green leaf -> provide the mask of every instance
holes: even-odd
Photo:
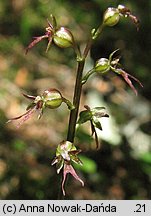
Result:
[[[146,163],[151,164],[151,153],[150,152],[146,152],[148,153],[145,153],[140,156],[140,160]]]
[[[80,124],[82,124],[86,122],[91,120],[92,118],[92,112],[87,110],[83,110],[85,111],[80,112],[79,117],[79,119],[77,123]]]
[[[93,174],[91,173],[96,173],[97,171],[97,166],[94,160],[91,159],[85,156],[80,156],[80,160],[83,162],[83,166],[79,166],[75,164],[74,167],[76,167],[76,168],[81,170],[85,172],[86,173]]]
[[[87,132],[83,131],[82,127],[79,131],[78,129],[78,133],[77,131],[76,136],[77,137],[80,143],[87,143],[85,144],[90,145],[91,144],[93,140],[92,136],[90,136]]]
[[[94,116],[92,122],[94,126],[100,130],[102,130],[102,127],[100,121],[96,118]]]
[[[83,162],[75,155],[70,155],[71,160],[75,163],[81,165],[83,165]]]

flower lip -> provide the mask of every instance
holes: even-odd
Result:
[[[137,93],[138,94],[136,89],[132,83],[130,79],[131,78],[137,82],[141,87],[143,87],[142,83],[136,78],[130,74],[126,72],[122,69],[121,68],[117,68],[112,70],[116,73],[117,73],[122,76],[127,83],[134,92],[137,97]]]
[[[83,165],[81,160],[79,159],[77,155],[81,152],[81,150],[77,150],[73,143],[72,143],[68,141],[62,141],[58,146],[56,152],[56,156],[52,162],[51,165],[57,164],[56,165],[57,169],[57,173],[58,175],[63,167],[63,172],[62,189],[63,195],[65,196],[64,184],[66,179],[67,174],[71,174],[75,179],[81,182],[82,186],[84,186],[84,183],[77,174],[73,167],[72,168],[71,162],[74,162],[80,165]]]
[[[77,174],[74,169],[71,165],[72,164],[66,163],[64,165],[63,175],[62,186],[62,190],[64,197],[65,195],[64,185],[66,178],[66,177],[69,172],[74,178],[80,182],[81,182],[82,186],[84,186],[84,182],[83,181]]]

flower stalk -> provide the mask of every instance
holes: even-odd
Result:
[[[71,142],[74,142],[75,131],[78,114],[80,101],[80,100],[82,88],[82,81],[81,83],[82,79],[83,71],[85,63],[85,59],[82,60],[78,62],[77,73],[76,81],[75,85],[73,101],[73,104],[75,108],[72,110],[71,110],[69,119],[69,123],[67,136],[67,140]]]
[[[67,140],[71,142],[74,142],[75,131],[76,129],[76,125],[78,114],[80,102],[82,87],[84,83],[82,81],[84,67],[86,58],[90,50],[93,43],[100,35],[103,29],[104,25],[102,24],[96,29],[98,30],[93,29],[91,32],[91,36],[90,36],[88,41],[86,45],[82,56],[80,57],[82,58],[77,58],[78,65],[77,70],[76,77],[76,81],[74,90],[73,105],[76,108],[72,110],[71,110],[69,119],[69,123],[67,136]],[[90,71],[90,76],[92,71]],[[80,50],[79,53],[81,53]]]
[[[97,28],[92,30],[89,36],[88,42],[86,44],[85,48],[82,53],[80,48],[76,42],[74,37],[71,31],[67,28],[63,26],[58,26],[55,17],[51,14],[51,22],[47,21],[48,25],[45,29],[45,33],[41,36],[35,37],[26,49],[26,53],[37,44],[45,38],[48,42],[46,50],[47,53],[52,43],[57,46],[61,48],[72,48],[76,55],[77,66],[76,73],[76,78],[73,97],[73,103],[64,97],[60,91],[54,88],[50,88],[45,90],[41,95],[36,96],[24,94],[22,95],[31,101],[27,107],[25,113],[16,117],[10,119],[8,122],[20,120],[17,126],[18,127],[30,118],[32,117],[35,112],[38,112],[38,119],[40,119],[43,113],[46,108],[53,109],[60,107],[62,103],[65,103],[70,111],[70,114],[66,141],[62,141],[58,146],[56,152],[56,156],[50,165],[56,165],[58,175],[62,169],[63,177],[61,186],[64,197],[65,195],[65,191],[64,186],[67,179],[68,174],[70,174],[84,186],[84,182],[78,175],[74,169],[71,163],[82,165],[82,162],[78,156],[81,150],[76,148],[74,144],[74,140],[76,131],[76,126],[89,122],[91,127],[92,134],[90,135],[95,136],[96,148],[99,148],[99,141],[97,133],[98,129],[102,131],[102,126],[100,120],[103,117],[110,117],[106,112],[104,107],[97,107],[91,108],[87,105],[84,105],[85,109],[79,113],[79,108],[82,91],[83,83],[84,85],[92,74],[96,73],[102,75],[112,72],[121,76],[135,93],[137,96],[137,91],[132,83],[131,79],[135,81],[142,87],[144,87],[139,80],[130,74],[125,71],[119,62],[120,58],[113,58],[113,56],[118,50],[113,51],[109,56],[109,58],[101,58],[96,61],[93,68],[91,69],[83,76],[83,73],[86,60],[93,43],[101,34],[105,27],[112,27],[116,25],[122,17],[129,17],[136,26],[138,31],[139,25],[139,21],[136,16],[133,15],[129,9],[122,5],[120,5],[116,8],[110,7],[105,11],[102,22]],[[80,118],[78,120],[78,113]]]

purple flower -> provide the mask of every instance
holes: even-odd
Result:
[[[69,174],[69,173],[77,180],[81,182],[82,186],[84,186],[84,182],[81,179],[77,174],[71,164],[71,162],[74,162],[78,164],[82,165],[82,163],[80,159],[77,156],[80,151],[81,150],[77,150],[76,148],[71,142],[67,141],[62,141],[58,146],[56,152],[56,156],[52,162],[51,165],[52,165],[56,164],[57,170],[58,175],[63,167],[63,172],[62,189],[63,195],[65,196],[64,184],[65,184],[67,174]]]
[[[122,76],[127,83],[130,87],[135,93],[137,96],[137,91],[132,82],[131,79],[135,80],[141,87],[143,87],[142,83],[136,78],[130,74],[124,71],[120,63],[119,62],[120,58],[118,57],[113,59],[113,55],[120,49],[118,49],[114,51],[110,54],[109,59],[110,63],[110,67],[111,71],[112,71]]]
[[[71,31],[64,27],[57,28],[57,24],[55,18],[56,17],[51,16],[53,25],[50,23],[48,19],[47,21],[48,23],[48,27],[44,30],[46,30],[44,35],[36,37],[34,37],[34,39],[28,46],[25,53],[27,54],[30,49],[42,40],[46,38],[48,39],[48,44],[46,49],[46,53],[47,52],[52,42],[52,41],[58,46],[62,48],[66,48],[70,47],[75,46],[74,39],[73,35],[72,35]]]
[[[61,93],[56,89],[50,88],[46,90],[45,90],[42,95],[36,96],[28,95],[24,94],[22,95],[28,99],[32,100],[32,101],[28,106],[25,113],[21,115],[14,118],[12,118],[7,122],[12,122],[10,121],[21,119],[17,127],[18,127],[32,116],[35,111],[37,111],[39,112],[38,119],[40,119],[42,115],[45,108],[54,109],[58,108],[62,103],[62,102],[66,103],[67,107],[71,110],[75,108],[74,107],[70,101],[63,97]]]
[[[43,104],[40,96],[37,96],[37,97],[29,95],[23,94],[23,96],[33,101],[31,102],[33,103],[30,103],[26,110],[28,110],[25,113],[19,116],[9,119],[7,122],[8,123],[15,120],[20,120],[20,121],[17,126],[18,129],[25,121],[26,121],[30,118],[32,117],[33,113],[36,113],[34,112],[39,111],[38,119],[39,118],[42,116],[42,106]]]
[[[47,26],[46,31],[44,35],[36,37],[34,37],[34,40],[30,43],[26,49],[26,53],[25,51],[26,55],[30,49],[42,40],[46,38],[48,39],[48,44],[46,49],[46,53],[47,52],[52,42],[52,39],[54,28],[50,22],[48,21],[50,20],[47,20],[48,24],[48,28]]]

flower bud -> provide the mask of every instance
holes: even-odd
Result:
[[[45,106],[51,109],[54,109],[59,107],[63,101],[61,93],[57,90],[55,89],[47,89],[49,90],[45,90],[42,96],[43,100]]]
[[[113,26],[117,24],[120,18],[120,14],[118,9],[117,8],[109,7],[105,12],[104,14],[103,21],[105,25],[109,26]]]
[[[67,152],[71,151],[73,146],[73,144],[71,142],[67,141],[63,141],[58,145],[56,153],[56,156],[61,155],[62,155],[62,153],[66,151]]]
[[[97,62],[96,60],[95,69],[95,71],[99,72],[104,73],[110,70],[110,63],[108,59],[104,58],[100,58]]]
[[[62,48],[67,48],[72,46],[73,44],[73,36],[71,32],[67,29],[63,27],[60,28],[60,29],[55,32],[53,39],[54,43],[58,46]]]

